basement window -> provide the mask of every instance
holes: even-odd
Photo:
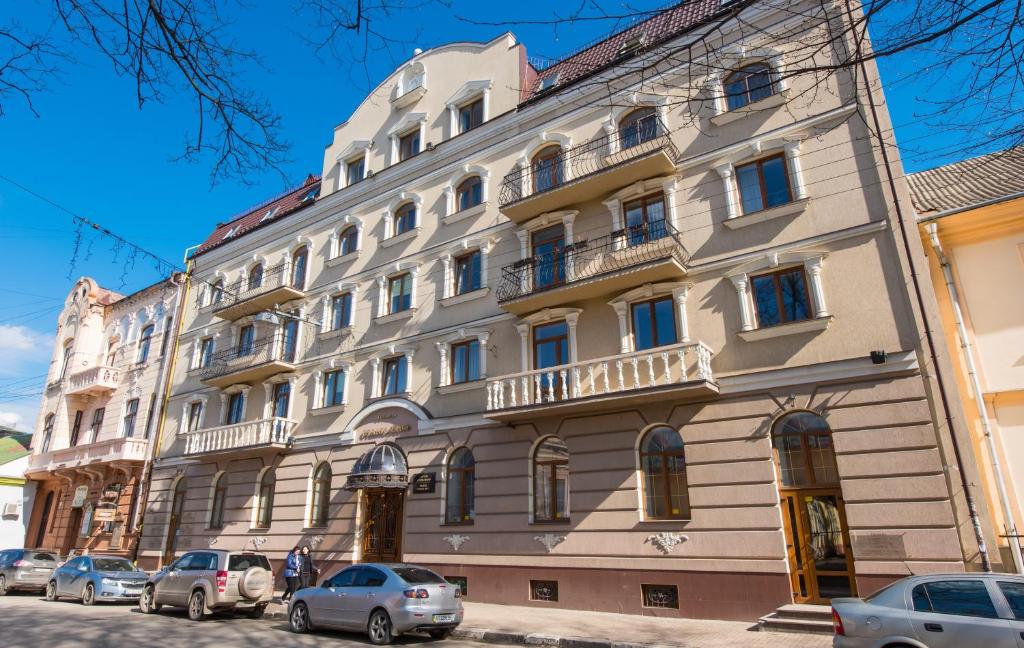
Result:
[[[678,587],[674,585],[641,584],[642,596],[642,606],[646,608],[671,609],[679,609]]]
[[[530,600],[546,602],[558,602],[558,582],[545,580],[530,580]]]

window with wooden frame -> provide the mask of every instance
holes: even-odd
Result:
[[[412,275],[409,273],[404,273],[388,279],[388,291],[389,313],[396,313],[408,310],[412,307]]]
[[[138,413],[139,399],[128,400],[125,407],[125,412],[123,420],[122,433],[122,438],[131,438],[134,434],[134,430]]]
[[[390,395],[400,394],[407,391],[408,367],[408,361],[405,355],[399,355],[384,360],[382,370],[382,384],[383,386],[382,395]]]
[[[475,457],[468,448],[463,447],[454,451],[450,456],[447,467],[445,523],[450,524],[472,524],[474,517]]]
[[[224,525],[224,514],[227,489],[227,473],[221,473],[216,479],[213,485],[213,494],[211,504],[209,527],[213,529],[222,529]]]
[[[466,383],[480,379],[480,343],[478,339],[474,339],[451,344],[451,371],[450,384]]]
[[[331,304],[331,330],[338,330],[350,326],[352,322],[352,294],[347,292],[332,297]]]
[[[402,205],[395,211],[393,218],[393,236],[398,236],[412,230],[417,226],[416,211],[416,207],[415,203],[410,202]]]
[[[633,332],[634,350],[639,351],[663,346],[676,343],[678,339],[675,307],[674,300],[671,296],[630,304]]]
[[[533,498],[534,512],[533,521],[538,522],[565,522],[569,520],[569,452],[564,442],[556,437],[547,437],[535,449],[533,460],[534,497]]]
[[[187,426],[187,432],[193,432],[199,429],[202,417],[203,404],[202,401],[196,401],[189,404]]]
[[[804,268],[800,266],[751,277],[750,279],[758,326],[761,328],[810,319],[813,312],[811,307]]]
[[[464,105],[459,108],[459,132],[464,133],[481,125],[484,120],[483,99],[479,98]]]
[[[225,424],[231,425],[241,423],[244,419],[244,411],[245,397],[242,392],[237,392],[230,395],[228,402],[228,408],[226,414]]]
[[[480,176],[471,176],[460,183],[456,190],[456,207],[457,211],[462,211],[481,204],[482,200],[482,180]]]
[[[344,370],[336,370],[324,373],[324,379],[322,405],[324,407],[331,407],[344,404],[345,374]]]
[[[271,526],[273,509],[276,487],[276,474],[274,469],[268,469],[263,474],[260,481],[257,502],[256,528],[268,528]]]
[[[333,474],[329,463],[324,462],[315,470],[312,487],[312,498],[309,523],[309,527],[327,527],[329,519],[329,509],[331,490],[331,485]]]
[[[630,112],[621,119],[619,125],[620,150],[624,150],[652,140],[661,135],[656,109],[652,107],[641,107]]]
[[[812,411],[796,411],[785,414],[776,421],[772,428],[772,446],[780,483],[782,488],[830,487],[839,485],[839,480],[831,429],[823,417]]]
[[[625,216],[626,229],[625,233],[629,245],[635,245],[664,238],[667,234],[665,201],[662,192],[624,203],[621,210]]]
[[[272,416],[280,418],[287,418],[289,413],[289,409],[291,390],[291,383],[286,381],[274,384],[272,399]]]
[[[787,160],[785,154],[779,153],[735,168],[736,181],[740,196],[741,207],[744,214],[752,213],[791,202],[793,198]]]
[[[689,519],[690,511],[686,473],[684,444],[679,432],[667,426],[661,426],[650,429],[641,441],[639,458],[643,481],[644,515],[646,519]]]
[[[454,288],[454,294],[459,295],[471,292],[480,289],[482,284],[481,267],[482,256],[479,250],[475,250],[454,259],[455,273],[454,279],[455,283]]]
[[[254,290],[261,287],[264,273],[262,264],[257,264],[250,269],[248,279],[248,290]]]
[[[564,163],[561,146],[553,145],[544,148],[535,154],[531,162],[533,179],[533,192],[537,193],[549,190],[560,185],[564,181],[563,167]]]
[[[154,331],[154,326],[151,324],[143,328],[140,337],[138,345],[138,353],[136,362],[141,364],[147,362],[150,350],[152,338]]]
[[[358,241],[358,228],[354,225],[350,225],[342,230],[339,236],[338,243],[337,256],[343,256],[357,251]]]
[[[241,357],[249,355],[253,353],[254,347],[255,329],[253,325],[249,324],[244,326],[239,330],[239,334],[237,352],[237,356]]]
[[[420,132],[418,128],[399,138],[399,161],[403,161],[419,154],[421,145],[420,138]]]
[[[364,157],[361,157],[348,161],[345,166],[346,170],[346,186],[352,186],[362,181],[365,177],[365,161]]]
[[[766,98],[776,93],[776,85],[774,81],[774,72],[769,64],[762,62],[758,62],[743,67],[733,72],[724,80],[723,84],[728,110],[738,109]]]

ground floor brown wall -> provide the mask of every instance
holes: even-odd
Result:
[[[436,493],[408,493],[405,506],[403,556],[406,561],[460,569],[469,578],[472,600],[524,604],[530,574],[555,574],[566,581],[557,606],[640,613],[639,585],[647,579],[679,585],[680,616],[751,619],[791,600],[784,534],[770,436],[772,422],[787,410],[810,409],[824,415],[832,430],[859,590],[863,595],[893,579],[913,573],[964,569],[950,501],[950,486],[937,445],[936,434],[920,375],[906,375],[821,385],[801,384],[698,402],[663,402],[606,413],[531,420],[528,424],[484,426],[418,433],[415,429],[393,440],[407,454],[410,474],[431,471],[439,475]],[[172,490],[179,477],[188,480],[179,551],[195,548],[260,548],[279,561],[294,544],[313,544],[319,561],[337,565],[352,563],[358,541],[357,494],[342,488],[353,463],[374,444],[339,441],[316,448],[207,458],[199,463],[158,466],[154,473],[141,550],[148,561],[156,561],[164,546]],[[685,444],[691,514],[686,521],[644,521],[640,515],[635,450],[641,432],[655,422],[679,429]],[[548,434],[559,435],[570,451],[570,519],[553,525],[529,522],[529,454],[536,440]],[[470,525],[446,525],[443,518],[444,462],[449,452],[460,445],[471,448],[476,458],[476,518]],[[311,529],[306,523],[312,470],[326,460],[333,472],[329,526]],[[278,480],[271,528],[252,529],[252,510],[258,477],[266,466],[274,466]],[[222,470],[229,475],[225,528],[208,528],[212,481]],[[662,532],[682,534],[683,542],[667,552],[651,539]],[[549,533],[563,537],[549,550],[541,539]],[[450,541],[453,535],[469,536],[456,550]]]

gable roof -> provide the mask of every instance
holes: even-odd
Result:
[[[659,12],[650,18],[616,33],[565,58],[538,72],[527,101],[534,99],[556,88],[562,88],[605,67],[631,57],[637,53],[622,53],[622,47],[638,37],[642,37],[645,50],[678,36],[698,26],[720,13],[724,5],[729,5],[729,0],[686,0]],[[557,76],[557,81],[547,89],[541,90],[544,80]]]
[[[1017,147],[1002,151],[907,175],[914,207],[920,214],[969,208],[1024,192],[1024,147]]]
[[[266,201],[224,223],[219,223],[214,230],[192,255],[193,258],[252,231],[265,224],[276,221],[313,204],[319,196],[321,180],[318,176],[310,175],[303,184]],[[312,193],[315,198],[311,200],[303,200]]]

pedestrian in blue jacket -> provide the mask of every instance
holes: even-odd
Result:
[[[297,589],[299,585],[303,559],[301,555],[300,547],[296,546],[287,556],[284,574],[286,582],[286,591],[282,597],[282,601],[288,601]]]

